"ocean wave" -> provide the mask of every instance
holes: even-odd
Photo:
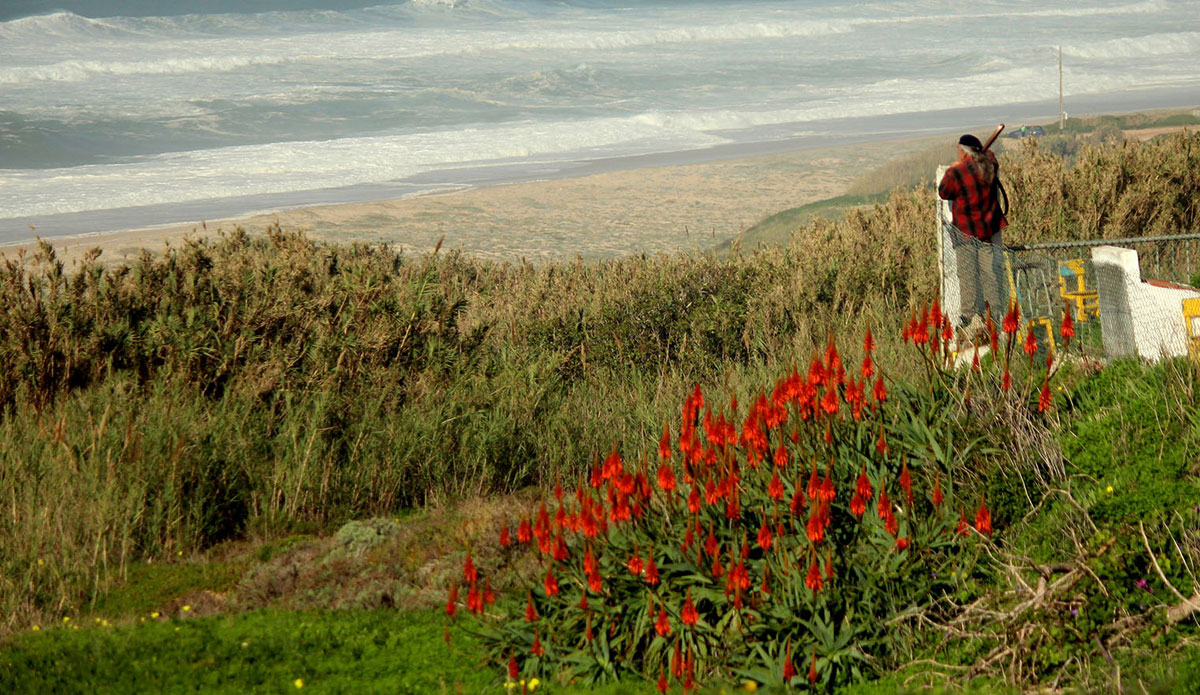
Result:
[[[1171,33],[1152,34],[1139,37],[1125,37],[1090,43],[1073,42],[1062,45],[1064,55],[1088,59],[1115,59],[1172,55],[1189,56],[1200,61],[1200,32],[1179,32]]]
[[[226,72],[250,66],[277,65],[292,60],[276,56],[229,56],[130,61],[71,60],[46,65],[0,68],[0,85],[14,85],[43,82],[80,82],[97,76],[174,75],[197,73]]]
[[[43,15],[31,16],[0,22],[0,40],[9,41],[58,39],[70,37],[100,37],[109,38],[129,35],[131,33],[117,21],[106,19],[94,19],[85,17],[66,11]]]

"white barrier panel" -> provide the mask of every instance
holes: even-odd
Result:
[[[1138,254],[1135,250],[1109,246],[1099,246],[1092,249],[1092,261],[1097,277],[1099,309],[1105,353],[1111,358],[1136,355],[1154,361],[1167,357],[1187,356],[1189,350],[1189,317],[1186,310],[1200,295],[1200,289],[1154,280],[1143,280],[1140,273]]]

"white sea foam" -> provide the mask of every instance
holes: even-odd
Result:
[[[1087,43],[1075,41],[1063,45],[1063,55],[1089,59],[1123,59],[1156,56],[1177,56],[1192,59],[1200,52],[1200,32],[1178,32],[1153,34],[1137,37],[1124,37]]]

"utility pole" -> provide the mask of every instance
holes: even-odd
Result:
[[[1061,43],[1058,48],[1058,66],[1059,88],[1060,132],[1065,126],[1065,116],[1063,96],[1063,74],[1062,51]]]

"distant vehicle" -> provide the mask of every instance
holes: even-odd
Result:
[[[1042,137],[1045,133],[1043,127],[1036,125],[1031,126],[1023,125],[1019,128],[1014,130],[1009,136],[1013,138],[1036,137]]]

